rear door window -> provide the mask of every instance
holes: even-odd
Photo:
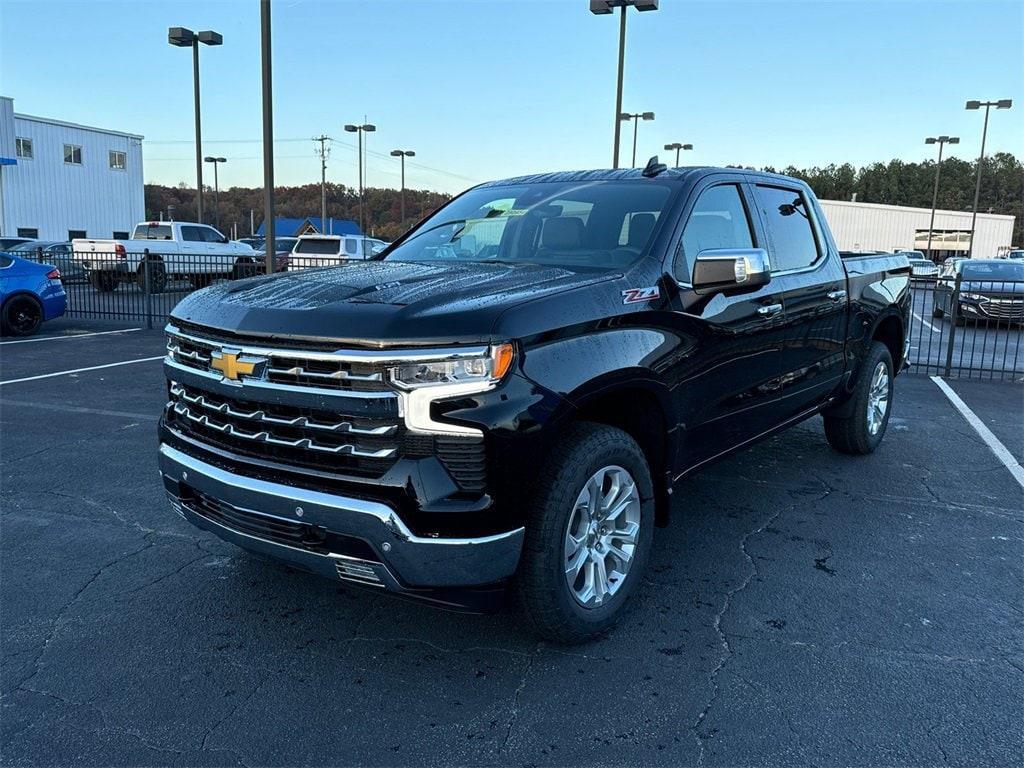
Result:
[[[181,230],[182,234],[182,240],[190,242],[205,242],[204,228],[193,226],[182,226]]]
[[[819,258],[820,250],[812,219],[813,214],[808,200],[800,190],[773,186],[757,185],[755,189],[755,198],[769,239],[773,271],[780,272],[804,268],[814,264]]]
[[[750,222],[740,189],[736,184],[723,184],[708,188],[701,193],[686,223],[677,253],[674,269],[677,277],[681,282],[690,282],[695,257],[703,250],[753,248],[754,243]]]

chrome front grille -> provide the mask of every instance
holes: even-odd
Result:
[[[168,358],[181,365],[202,372],[220,376],[221,372],[213,367],[214,358],[226,350],[236,350],[246,357],[257,357],[266,362],[257,373],[243,375],[242,379],[255,378],[271,383],[341,392],[385,393],[390,391],[386,379],[386,365],[375,360],[372,354],[361,355],[343,352],[326,352],[274,349],[209,339],[182,332],[169,325],[166,348]]]
[[[991,298],[978,304],[979,309],[985,314],[991,317],[1001,319],[1013,319],[1017,320],[1024,319],[1024,299],[996,298]]]
[[[166,418],[171,426],[202,442],[235,452],[312,468],[350,471],[359,474],[380,475],[396,461],[400,452],[402,430],[397,421],[342,415],[293,406],[250,402],[227,397],[172,381]]]
[[[234,419],[261,424],[310,429],[337,434],[350,434],[380,436],[393,435],[399,427],[395,424],[388,424],[377,426],[361,426],[350,421],[333,417],[322,420],[303,414],[293,416],[285,415],[277,415],[271,410],[272,406],[261,406],[254,409],[250,406],[232,405],[232,401],[199,391],[190,392],[182,385],[172,383],[170,391],[173,400],[178,399],[188,406],[196,406],[196,414],[205,410],[224,415]],[[180,414],[194,409],[187,406]]]

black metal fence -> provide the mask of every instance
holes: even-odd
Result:
[[[909,339],[909,360],[911,372],[957,377],[1024,380],[1024,351],[1021,338],[1024,325],[1024,282],[986,282],[979,289],[976,282],[962,286],[960,276],[956,280],[916,279],[912,281],[912,309]],[[262,253],[255,257],[206,254],[168,255],[146,249],[136,253],[96,253],[77,261],[70,253],[47,253],[39,251],[19,251],[13,255],[55,265],[61,270],[68,298],[68,316],[84,318],[110,318],[136,321],[149,327],[161,327],[176,304],[190,292],[219,281],[241,279],[265,272]],[[295,271],[346,263],[342,257],[313,255],[289,256],[282,253],[275,259],[275,271]]]
[[[1021,339],[1024,326],[1024,281],[1009,281],[963,282],[961,274],[954,279],[916,279],[912,281],[912,311],[909,338],[910,371],[930,375],[1002,380],[1024,380],[1024,352]]]

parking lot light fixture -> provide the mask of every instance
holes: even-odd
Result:
[[[213,164],[215,177],[215,225],[219,230],[219,188],[218,165],[227,162],[226,158],[222,157],[214,157],[208,156],[204,158],[204,162]]]
[[[664,149],[670,151],[675,150],[676,156],[675,167],[679,167],[680,153],[681,150],[687,151],[693,149],[693,145],[689,143],[683,143],[675,142],[673,143],[664,145]]]
[[[344,125],[344,131],[358,134],[358,145],[357,156],[358,172],[359,194],[359,217],[360,233],[365,235],[364,224],[364,191],[363,184],[364,160],[363,133],[376,131],[376,126],[368,123],[358,125],[352,124]]]
[[[939,148],[934,182],[933,197],[929,228],[927,252],[927,257],[932,260],[932,242],[934,227],[934,222],[937,203],[937,198],[942,160],[943,148],[945,144],[959,144],[959,137],[952,137],[943,135],[938,137],[927,137],[924,142],[929,145],[938,144]]]
[[[620,8],[618,59],[613,148],[613,168],[617,169],[619,165],[620,136],[622,101],[627,8],[632,5],[638,12],[654,11],[658,9],[659,0],[590,0],[589,6],[592,14],[599,15],[613,14],[615,8]]]
[[[197,196],[197,221],[203,223],[203,185],[202,174],[203,166],[201,136],[200,86],[199,71],[199,44],[218,46],[223,44],[223,38],[221,34],[211,30],[207,30],[196,33],[185,27],[171,27],[168,31],[168,43],[176,47],[191,47],[193,54],[194,108],[196,142]]]
[[[998,109],[1008,109],[1012,107],[1012,99],[1003,99],[995,101],[968,100],[965,105],[966,110],[978,110],[984,107],[985,113],[980,154],[977,162],[976,179],[976,187],[972,212],[968,258],[972,257],[975,235],[976,218],[979,201],[982,173],[982,167],[984,159],[989,113],[991,107]]]
[[[640,120],[649,121],[654,120],[655,116],[654,112],[644,112],[640,113],[620,113],[619,116],[620,121],[627,121],[632,120],[634,123],[634,132],[631,167],[636,167],[636,156],[637,134],[638,124]]]
[[[390,152],[390,156],[401,157],[401,221],[403,228],[406,220],[405,193],[405,158],[415,156],[415,151],[396,149]]]

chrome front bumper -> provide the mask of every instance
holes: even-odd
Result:
[[[515,572],[522,550],[524,531],[521,527],[504,533],[476,538],[436,538],[415,536],[391,508],[382,503],[324,493],[233,474],[188,455],[164,443],[159,450],[159,465],[172,506],[189,522],[243,548],[281,560],[331,578],[375,586],[417,598],[418,591],[491,585],[505,580]],[[373,557],[354,558],[342,553],[318,552],[261,537],[200,514],[185,501],[191,491],[214,500],[239,514],[246,515],[272,526],[312,525],[334,534],[361,540],[373,551]],[[448,601],[421,595],[436,602]]]

